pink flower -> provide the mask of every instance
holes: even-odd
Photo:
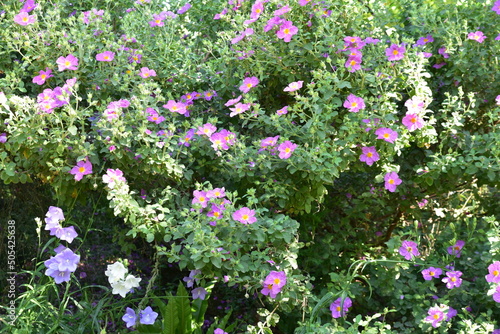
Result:
[[[246,111],[250,108],[250,104],[237,103],[234,108],[230,108],[231,112],[232,111],[229,116],[232,117],[238,114],[240,114]]]
[[[229,106],[228,107],[233,105],[241,100],[242,96],[243,95],[239,95],[237,98],[228,100],[225,104],[225,106]]]
[[[182,7],[178,9],[177,14],[181,15],[185,13],[192,7],[190,3],[186,3],[186,4],[182,6]]]
[[[153,77],[157,75],[155,71],[146,67],[142,67],[140,71],[139,76],[141,76],[143,78]]]
[[[198,127],[198,131],[194,134],[201,135],[205,135],[209,137],[218,129],[213,125],[209,123],[207,123],[202,126]]]
[[[276,272],[278,271],[271,271],[262,283],[264,288],[261,291],[262,294],[267,296],[268,294],[272,298],[276,298],[277,295],[282,289],[286,284],[287,279],[285,271]]]
[[[422,272],[422,273],[424,280],[431,280],[434,278],[440,278],[438,277],[442,274],[442,270],[439,268],[429,267],[431,268],[425,269]]]
[[[302,89],[303,81],[296,81],[298,82],[293,82],[288,85],[284,90],[286,92],[293,92],[299,90],[301,87]]]
[[[365,162],[370,166],[375,162],[379,160],[379,155],[376,151],[375,146],[371,146],[369,147],[362,147],[362,150],[363,154],[359,157],[360,161]]]
[[[34,15],[29,15],[28,12],[25,11],[21,11],[20,13],[14,16],[14,22],[20,25],[22,25],[24,26],[32,24],[36,22],[36,16]]]
[[[395,61],[400,60],[404,58],[404,54],[406,51],[405,47],[404,46],[400,46],[396,44],[392,44],[390,47],[385,50],[386,52],[386,56],[388,57],[388,61]]]
[[[44,72],[42,69],[39,73],[39,75],[34,77],[32,82],[37,84],[39,85],[43,85],[48,78],[53,77],[52,72],[52,70],[48,68],[46,68]]]
[[[254,76],[255,77],[248,77],[244,79],[243,84],[238,89],[244,93],[248,93],[250,89],[256,86],[259,82],[258,78]]]
[[[184,136],[180,139],[179,144],[180,145],[187,147],[190,147],[191,138],[192,140],[195,133],[195,129],[189,129]]]
[[[491,10],[495,12],[499,15],[500,15],[500,0],[497,0],[494,4]]]
[[[279,115],[283,115],[288,113],[288,106],[286,106],[278,110],[277,111],[276,113]]]
[[[500,95],[498,95],[495,100],[497,105],[500,106]]]
[[[201,208],[206,208],[208,203],[208,200],[207,193],[208,192],[195,190],[193,193],[194,197],[192,201],[192,204],[199,204],[203,207]]]
[[[151,27],[159,26],[158,27],[164,26],[164,22],[163,21],[165,18],[165,16],[161,14],[153,14],[153,20],[148,22]]]
[[[414,113],[419,112],[423,110],[425,106],[424,101],[423,101],[417,96],[413,96],[413,97],[405,102],[405,106],[408,108],[408,112],[410,113]]]
[[[446,52],[446,47],[442,47],[438,49],[438,53],[443,56],[444,59],[449,58],[449,54],[447,53]]]
[[[279,158],[282,159],[288,159],[297,147],[297,144],[295,144],[290,141],[286,141],[284,142],[278,146],[279,154]]]
[[[433,37],[430,35],[425,36],[427,37],[422,37],[417,41],[416,45],[421,46],[426,45],[424,44],[430,43],[434,41]]]
[[[332,317],[335,318],[339,318],[345,315],[348,310],[352,305],[352,300],[348,297],[345,298],[342,303],[342,298],[340,297],[330,305],[330,310],[332,313]]]
[[[495,262],[488,266],[488,268],[489,274],[485,276],[487,282],[492,283],[500,283],[500,261],[495,261]]]
[[[227,141],[223,133],[217,132],[218,133],[213,133],[209,138],[212,144],[212,147],[217,151],[221,149],[224,150],[228,150],[229,148]]]
[[[361,65],[362,59],[361,57],[351,56],[350,56],[347,61],[346,61],[344,66],[348,69],[349,73],[350,71],[351,73],[361,69]]]
[[[450,271],[446,273],[446,277],[442,279],[442,282],[446,283],[447,288],[450,289],[457,287],[460,287],[462,280],[460,277],[462,274],[462,272],[458,271]]]
[[[462,249],[465,244],[465,241],[459,240],[457,240],[455,244],[455,245],[448,247],[447,250],[448,254],[453,255],[454,255],[458,258],[460,258]]]
[[[444,314],[440,307],[436,306],[435,307],[431,307],[428,312],[429,316],[424,319],[428,322],[431,322],[432,326],[435,328],[439,327],[440,323],[444,320]]]
[[[308,4],[311,0],[299,0],[299,2],[298,2],[300,6],[304,6]]]
[[[360,110],[365,108],[365,104],[363,98],[358,97],[353,94],[350,94],[347,98],[343,105],[345,108],[349,109],[350,112],[357,112]]]
[[[74,55],[70,54],[66,57],[59,57],[56,62],[58,66],[58,71],[63,71],[67,69],[70,70],[77,70],[79,63],[78,65],[78,60]]]
[[[394,143],[398,136],[397,132],[389,128],[380,128],[375,131],[375,135],[379,136],[376,138],[378,139],[382,139],[388,142],[393,143]]]
[[[85,175],[91,174],[92,172],[92,166],[91,162],[87,159],[81,161],[79,161],[76,166],[75,166],[71,169],[69,173],[75,176],[76,177],[74,177],[76,181],[80,181],[83,177]]]
[[[285,21],[285,22],[281,24],[279,29],[277,32],[277,37],[284,40],[286,42],[290,42],[293,35],[294,35],[298,32],[298,28],[295,26],[293,26],[292,21]]]
[[[475,31],[477,32],[472,32],[468,34],[467,38],[473,40],[478,41],[476,42],[482,43],[486,38],[486,36],[480,31]]]
[[[253,20],[257,20],[261,14],[264,9],[264,2],[260,1],[257,1],[252,5],[250,18]]]
[[[402,246],[399,249],[399,254],[405,257],[406,260],[412,260],[412,258],[420,255],[417,244],[415,242],[406,240],[402,242]]]
[[[165,120],[165,118],[164,117],[159,115],[157,111],[152,108],[147,108],[146,111],[149,115],[147,118],[148,121],[153,122],[156,124],[159,124]]]
[[[243,224],[252,224],[256,222],[257,220],[255,217],[255,211],[250,209],[246,207],[244,207],[232,213],[232,218],[237,221]]]
[[[385,186],[386,189],[391,192],[395,192],[397,186],[401,184],[402,182],[403,181],[399,178],[397,173],[395,172],[389,172],[384,176]]]
[[[187,111],[186,106],[187,108],[187,105],[181,102],[177,102],[173,100],[169,100],[163,107],[169,110],[169,111],[178,113],[184,115]]]
[[[405,125],[410,132],[421,128],[425,125],[424,124],[423,120],[416,114],[414,113],[410,113],[412,114],[407,114],[402,120],[402,124]]]
[[[349,48],[358,49],[362,49],[366,44],[360,37],[356,36],[348,36],[344,38],[345,43],[346,41],[345,48],[345,49]]]
[[[110,51],[107,51],[100,53],[96,55],[96,60],[99,61],[103,61],[110,62],[114,59],[115,53]]]

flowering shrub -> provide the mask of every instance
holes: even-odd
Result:
[[[33,183],[50,186],[59,206],[68,207],[105,197],[114,215],[128,227],[113,237],[130,251],[132,238],[144,239],[154,250],[156,262],[191,271],[186,280],[190,293],[178,287],[179,302],[147,306],[157,274],[150,278],[143,300],[133,309],[120,301],[122,325],[143,332],[160,329],[175,312],[195,306],[199,311],[176,324],[200,323],[215,284],[235,286],[264,301],[257,323],[249,323],[245,331],[259,333],[281,325],[284,332],[330,332],[372,327],[381,332],[438,328],[469,332],[477,325],[492,331],[499,316],[498,260],[498,192],[500,152],[498,148],[499,74],[494,58],[498,53],[499,1],[415,2],[392,0],[387,2],[331,1],[171,1],[81,2],[77,5],[61,2],[7,0],[0,11],[0,120],[0,177],[5,185]],[[46,272],[57,284],[70,283],[81,257],[67,248],[59,248],[54,256],[44,261]],[[147,278],[129,274],[124,264],[112,258],[105,272],[114,293],[126,299]],[[74,227],[61,227],[62,210],[51,206],[45,224],[51,235],[69,243],[79,237]],[[211,332],[230,332],[222,323]],[[475,277],[488,270],[486,281]]]

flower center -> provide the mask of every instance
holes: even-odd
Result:
[[[369,158],[371,158],[373,155],[373,153],[371,152],[369,152],[365,155]]]
[[[392,179],[391,179],[387,182],[390,184],[394,184],[396,182]],[[412,251],[410,250],[413,248],[409,247],[407,249],[408,251]]]
[[[84,173],[85,171],[85,167],[79,167],[79,171],[80,173]]]
[[[285,28],[283,32],[285,33],[283,34],[289,34],[290,32],[291,31],[287,28]]]
[[[492,274],[494,275],[492,276],[496,276],[495,277],[499,275],[500,273],[498,270],[494,270]]]
[[[393,50],[393,55],[398,55],[399,53],[399,51],[397,50]]]
[[[274,280],[274,284],[278,285],[279,283],[280,285],[281,280],[279,278],[275,278]]]
[[[242,220],[248,220],[249,218],[249,216],[245,214],[242,216]]]

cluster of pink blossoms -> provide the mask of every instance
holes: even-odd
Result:
[[[346,61],[344,65],[348,70],[349,72],[353,72],[357,71],[361,69],[362,57],[362,50],[365,45],[369,43],[372,44],[376,44],[380,41],[376,39],[368,39],[368,38],[364,40],[357,36],[348,36],[344,38],[345,45],[341,51],[347,52],[348,59]]]
[[[120,99],[122,100],[114,101],[110,102],[107,107],[105,111],[103,112],[103,116],[110,122],[119,117],[122,113],[122,109],[130,106],[130,102],[129,101],[125,99]]]
[[[285,271],[271,271],[268,275],[264,280],[262,284],[263,284],[263,288],[261,291],[262,294],[268,296],[275,299],[277,295],[282,289],[286,284],[287,280]]]
[[[71,79],[67,79],[65,84],[61,87],[55,87],[53,90],[48,88],[41,93],[37,95],[37,102],[38,108],[42,111],[46,113],[53,113],[54,109],[65,105],[69,104],[69,99],[72,94],[71,89],[76,83],[76,78]],[[39,82],[48,78],[50,74],[49,70],[44,72],[47,74],[41,74],[33,79]]]
[[[102,176],[103,183],[107,184],[107,185],[110,189],[114,189],[118,184],[125,183],[127,182],[124,176],[123,177],[123,172],[119,169],[107,169],[107,170],[106,174]]]
[[[176,18],[177,16],[176,14],[170,11],[165,11],[158,14],[153,14],[152,17],[152,21],[150,21],[148,22],[151,28],[152,27],[162,27],[164,26],[164,22],[162,22],[168,18]]]
[[[17,24],[25,26],[28,25],[32,24],[36,22],[36,15],[30,15],[29,13],[35,9],[38,5],[33,1],[35,0],[25,0],[23,6],[18,14],[14,16],[14,22]]]
[[[216,188],[212,190],[202,191],[197,190],[193,191],[193,195],[192,204],[195,209],[199,209],[200,213],[207,211],[206,216],[213,220],[208,223],[212,226],[216,226],[218,220],[222,219],[224,215],[226,209],[226,205],[231,203],[226,197],[225,188]]]
[[[439,327],[444,321],[450,321],[453,317],[457,315],[457,310],[443,304],[431,307],[428,311],[428,316],[423,321],[430,323],[435,328]]]
[[[277,151],[280,159],[286,159],[290,158],[293,152],[294,152],[298,145],[293,143],[290,141],[286,141],[280,144],[276,147],[278,140],[280,136],[279,135],[274,137],[267,137],[261,141],[261,147],[258,152],[266,150],[268,151],[273,155],[275,155]]]

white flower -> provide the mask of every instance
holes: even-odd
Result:
[[[126,285],[124,286],[129,288],[129,290],[133,288],[139,287],[139,283],[141,280],[141,278],[136,278],[136,277],[132,275],[128,275],[125,280],[124,283]]]
[[[130,290],[130,288],[128,288],[123,280],[121,280],[119,281],[111,284],[113,289],[112,293],[115,294],[119,294],[124,298],[126,295]]]
[[[115,262],[114,264],[110,265],[107,266],[107,271],[105,271],[105,275],[108,276],[108,279],[111,285],[121,280],[124,280],[125,276],[128,272],[128,270],[123,264],[119,262]]]

